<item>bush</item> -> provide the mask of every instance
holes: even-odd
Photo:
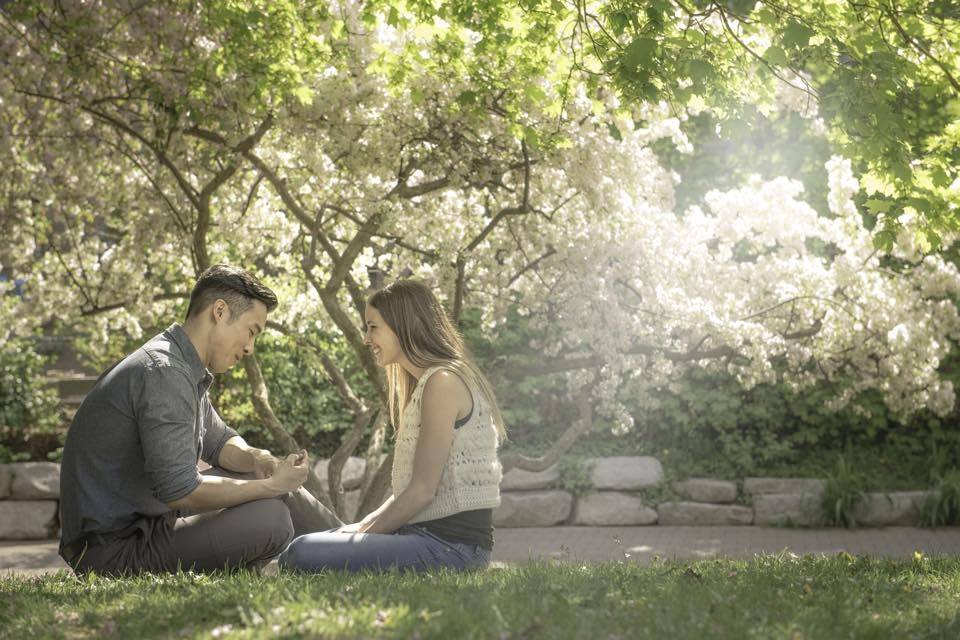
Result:
[[[593,465],[587,461],[568,458],[561,458],[557,465],[559,476],[557,487],[567,491],[576,496],[583,496],[593,490],[593,483],[592,479]]]
[[[926,476],[930,444],[960,453],[960,432],[944,427],[960,419],[960,410],[944,418],[922,411],[905,423],[891,413],[878,392],[861,393],[842,411],[830,411],[826,403],[852,381],[822,382],[798,392],[783,384],[762,384],[746,390],[728,373],[692,367],[657,394],[655,406],[640,405],[626,384],[619,398],[635,417],[635,430],[623,436],[613,436],[603,415],[595,416],[595,429],[578,440],[569,453],[574,457],[617,455],[654,455],[680,477],[699,475],[733,478],[774,473],[823,477],[832,472],[833,454],[840,444],[848,449],[847,462],[868,475],[871,487],[882,491],[916,487],[917,475]],[[468,310],[460,325],[482,368],[490,374],[511,436],[505,448],[529,454],[545,451],[578,416],[568,399],[564,374],[546,375],[517,381],[504,375],[505,362],[519,357],[532,363],[543,357],[536,347],[539,335],[528,318],[513,310],[493,336],[483,333],[477,311]],[[940,364],[941,375],[960,389],[960,353],[956,349]]]
[[[0,458],[9,461],[15,459],[45,458],[48,453],[55,453],[62,443],[60,430],[62,418],[57,391],[43,380],[44,368],[49,364],[50,358],[36,353],[33,341],[21,338],[8,341],[0,350]]]
[[[270,394],[270,403],[279,420],[296,440],[314,454],[329,458],[339,445],[345,432],[351,428],[352,422],[334,386],[327,378],[315,354],[307,348],[282,335],[266,334],[257,341],[256,354]],[[261,424],[250,399],[250,391],[243,366],[238,366],[218,377],[211,391],[211,398],[223,418],[253,445],[276,449],[276,443]],[[369,403],[375,401],[375,395],[363,371],[355,363],[344,342],[320,335],[312,335],[312,340],[317,343],[337,362],[348,362],[344,373],[355,392]]]
[[[939,449],[935,447],[930,458],[930,483],[934,493],[928,498],[923,506],[921,517],[921,524],[928,527],[947,526],[960,524],[960,470],[956,466],[950,467],[951,462],[948,458],[946,449]]]
[[[935,493],[928,498],[924,505],[921,520],[921,525],[930,527],[960,525],[960,469],[951,469],[942,476],[938,478],[933,488]]]
[[[838,455],[833,472],[828,475],[821,505],[826,524],[833,526],[852,528],[856,527],[855,507],[864,497],[865,482],[863,476],[853,470],[851,466],[843,455]]]

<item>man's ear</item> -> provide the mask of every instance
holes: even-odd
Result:
[[[213,319],[215,323],[219,323],[219,322],[229,318],[229,308],[225,301],[221,299],[217,299],[212,306]]]

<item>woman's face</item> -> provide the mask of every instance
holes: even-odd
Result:
[[[402,355],[402,351],[398,337],[383,319],[378,310],[368,304],[365,309],[365,318],[366,328],[364,343],[370,347],[379,366],[398,363]]]

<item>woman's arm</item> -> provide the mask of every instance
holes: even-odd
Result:
[[[337,532],[348,533],[359,533],[364,525],[367,525],[372,522],[394,501],[395,497],[394,495],[390,495],[379,507],[359,521],[354,523],[345,524],[337,529]]]
[[[412,479],[406,489],[389,501],[374,515],[366,517],[358,530],[364,533],[392,533],[429,505],[435,495],[453,443],[454,425],[458,414],[468,410],[471,402],[469,392],[461,379],[455,373],[440,371],[431,376],[424,389],[421,401],[421,419],[420,432],[415,453]]]

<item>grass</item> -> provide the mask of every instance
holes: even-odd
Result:
[[[960,638],[960,558],[915,556],[912,561],[875,559],[845,555],[832,556],[759,555],[752,560],[658,561],[646,566],[628,562],[587,565],[542,562],[466,574],[442,573],[422,575],[288,575],[266,577],[250,573],[205,576],[188,574],[117,579],[91,578],[81,582],[65,573],[39,578],[11,577],[0,579],[0,637],[21,638],[165,637],[182,638],[319,638],[603,638]]]

